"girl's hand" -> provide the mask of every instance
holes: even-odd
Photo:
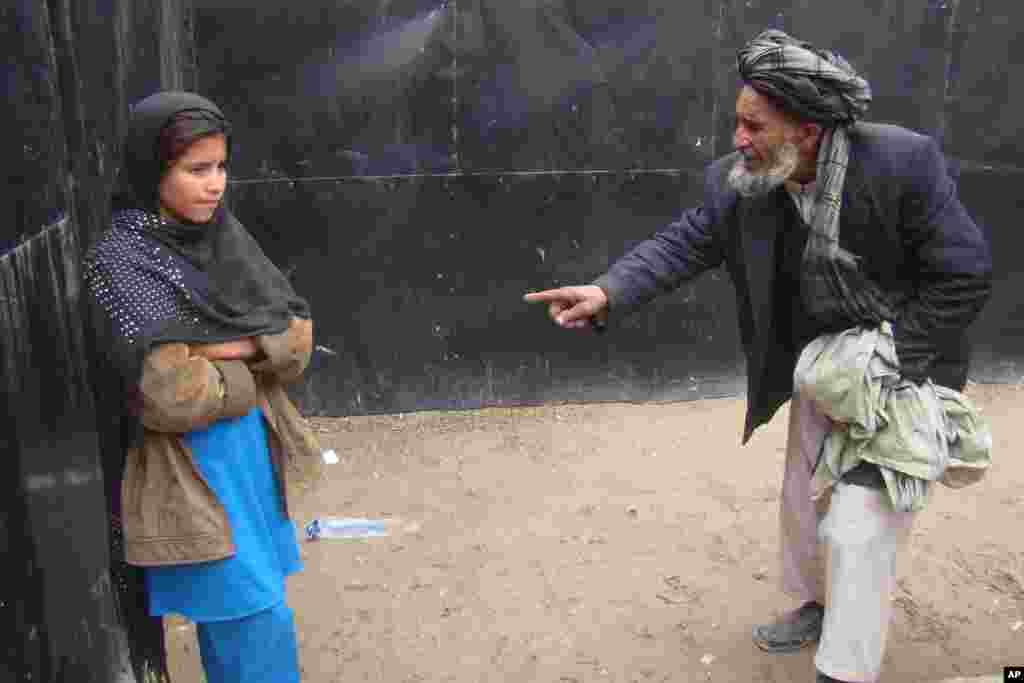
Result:
[[[192,355],[202,357],[208,360],[242,360],[246,361],[255,359],[261,352],[253,337],[229,342],[191,346],[190,351]]]

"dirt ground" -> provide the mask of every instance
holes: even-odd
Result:
[[[667,404],[605,404],[313,420],[325,447],[337,451],[341,462],[326,468],[324,480],[297,503],[296,521],[303,524],[317,515],[401,519],[398,533],[382,539],[302,541],[305,571],[291,579],[288,593],[297,617],[304,682],[483,682],[624,683],[712,681],[813,682],[812,648],[793,655],[764,655],[750,641],[751,626],[793,606],[777,587],[777,514],[787,415],[785,409],[745,447],[739,446],[743,399],[725,399]],[[989,418],[995,438],[994,467],[984,482],[958,492],[940,487],[916,525],[910,552],[903,563],[883,682],[902,683],[1001,673],[1003,666],[1024,662],[1024,462],[1011,444],[1024,442],[1024,389],[1017,385],[972,385],[968,392]],[[192,626],[177,620],[167,623],[175,681],[202,681]]]

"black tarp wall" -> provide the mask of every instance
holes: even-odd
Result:
[[[109,571],[106,507],[95,432],[94,406],[80,319],[79,266],[82,246],[106,223],[109,193],[129,102],[160,87],[192,87],[191,10],[176,0],[9,0],[0,5],[0,41],[6,106],[0,109],[0,172],[5,180],[0,197],[0,358],[2,366],[0,429],[0,553],[5,565],[0,593],[0,681],[44,683],[104,683],[133,679],[125,666],[124,634],[114,613]]]
[[[337,415],[557,401],[684,399],[738,393],[745,387],[731,287],[723,273],[714,272],[662,299],[602,337],[564,333],[519,300],[524,290],[591,281],[617,256],[700,200],[700,172],[711,159],[730,151],[738,49],[757,32],[773,26],[842,53],[868,77],[876,93],[871,118],[912,127],[942,140],[966,204],[992,240],[996,258],[996,296],[973,331],[977,348],[973,378],[999,381],[1021,377],[1019,338],[1024,324],[1016,293],[1024,282],[1014,260],[1022,154],[1017,92],[1009,85],[1022,76],[1024,46],[1013,27],[1024,19],[1024,6],[1007,0],[910,0],[902,3],[787,0],[589,0],[411,0],[304,3],[196,1],[197,77],[201,90],[225,106],[238,128],[232,192],[236,211],[313,304],[320,350],[299,394],[304,411]]]

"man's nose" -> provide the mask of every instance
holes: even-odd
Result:
[[[750,138],[738,128],[734,133],[734,149],[740,150],[750,146]]]

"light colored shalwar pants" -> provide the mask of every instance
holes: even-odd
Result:
[[[892,594],[896,585],[896,559],[908,542],[914,514],[895,512],[885,490],[840,483],[817,501],[812,500],[811,476],[830,421],[808,401],[795,395],[791,403],[785,472],[781,498],[781,536],[782,590],[804,601],[814,600],[826,606],[822,634],[814,664],[819,671],[839,680],[869,683],[878,680],[892,614]]]

